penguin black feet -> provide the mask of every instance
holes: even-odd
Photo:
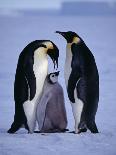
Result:
[[[81,122],[78,127],[78,134],[80,134],[82,132],[86,132],[87,131],[87,127],[85,123],[86,122]]]
[[[78,134],[80,134],[82,132],[86,132],[87,130],[87,128],[83,128],[78,130]]]
[[[96,125],[95,121],[91,121],[93,122],[87,122],[87,125],[88,129],[92,132],[90,133],[95,133],[93,134],[98,133],[99,133],[99,132]]]
[[[86,132],[88,128],[91,132],[91,133],[95,133],[93,134],[98,133],[99,133],[99,132],[96,125],[95,121],[93,121],[89,122],[91,121],[87,122],[87,126],[85,122],[80,122],[79,127],[78,125],[78,130],[77,134],[79,134],[83,132]],[[75,131],[73,131],[71,132],[68,133],[72,133],[76,134]]]

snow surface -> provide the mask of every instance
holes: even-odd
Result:
[[[116,30],[115,32],[116,24],[116,17],[100,17],[58,16],[38,16],[30,16],[17,13],[15,15],[11,13],[9,16],[4,15],[0,15],[0,155],[14,155],[12,154],[21,155],[61,155],[59,154],[66,155],[70,154],[73,155],[116,155],[116,84],[115,80],[116,72]],[[61,71],[59,81],[64,88],[66,108],[68,117],[68,127],[70,131],[74,130],[74,122],[71,109],[71,106],[67,97],[64,81],[63,73],[63,69],[65,57],[65,47],[66,43],[64,39],[57,34],[53,33],[57,30],[64,31],[71,30],[77,32],[83,39],[94,54],[99,71],[100,77],[100,99],[98,111],[96,116],[96,120],[100,134],[92,134],[89,132],[78,135],[79,134],[65,133],[54,133],[42,135],[37,133],[31,134],[27,134],[27,131],[23,129],[19,130],[17,133],[12,135],[7,133],[7,131],[13,121],[14,110],[13,89],[14,79],[16,67],[17,62],[19,54],[26,45],[30,42],[37,39],[49,39],[55,42],[60,49],[59,70]],[[49,70],[53,72],[53,67],[50,60],[50,65]]]

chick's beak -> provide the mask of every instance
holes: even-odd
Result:
[[[58,72],[55,72],[55,75],[58,76],[60,71],[56,71]]]

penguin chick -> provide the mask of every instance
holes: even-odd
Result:
[[[64,96],[62,86],[58,83],[58,79],[59,71],[58,72],[54,72],[49,74],[46,79],[44,85],[43,92],[39,103],[37,107],[37,119],[40,132],[64,132],[68,130],[66,130],[67,122],[67,118],[65,106],[64,100]]]

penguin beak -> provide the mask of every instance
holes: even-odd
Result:
[[[57,33],[61,35],[65,38],[65,33],[67,32],[63,32],[57,31],[54,33]]]
[[[54,46],[53,49],[48,49],[48,52],[47,52],[50,57],[52,60],[54,64],[54,69],[57,69],[58,67],[58,60],[59,54],[59,50],[55,44],[52,46]]]
[[[63,36],[67,41],[68,43],[69,41],[69,37],[67,33],[68,32],[63,32],[57,31],[55,32]]]
[[[55,75],[58,76],[60,71],[56,71],[58,72],[55,72]]]

